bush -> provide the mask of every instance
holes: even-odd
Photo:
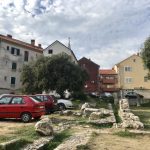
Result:
[[[81,91],[77,92],[74,92],[72,95],[73,98],[76,99],[85,100],[83,101],[87,100],[87,97],[85,93]]]

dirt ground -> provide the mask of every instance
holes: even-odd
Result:
[[[95,132],[99,132],[98,133],[97,135],[92,137],[92,138],[88,144],[89,149],[92,150],[149,150],[150,148],[150,135],[140,135],[134,138],[130,137],[121,137],[117,135],[114,135],[112,129],[91,129]],[[27,126],[33,125],[37,122],[34,121],[30,123],[23,123],[19,120],[0,120],[0,136],[6,135],[7,134],[11,134],[14,129]],[[75,131],[73,132],[81,132],[85,130],[91,130],[88,126],[83,128],[82,126],[78,127],[78,126],[75,127],[71,129]]]
[[[127,138],[123,137],[120,137],[116,135],[110,134],[99,134],[98,136],[94,137],[92,141],[90,141],[88,146],[90,149],[91,150],[149,150],[150,148],[150,136],[145,135],[141,135],[135,138],[127,137],[129,138],[125,137]]]

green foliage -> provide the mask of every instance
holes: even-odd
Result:
[[[0,136],[0,143],[7,142],[14,139],[20,139],[18,140],[17,141],[13,143],[8,145],[6,148],[6,149],[11,150],[18,150],[25,145],[29,143],[30,143],[34,142],[32,141],[37,139],[41,137],[36,133],[36,132],[34,128],[34,126],[30,125],[32,126],[26,126],[19,128],[15,128],[17,129],[10,134],[4,136]],[[1,150],[1,146],[0,148]]]
[[[73,98],[83,100],[81,101],[86,101],[87,100],[87,96],[82,90],[80,91],[74,91],[74,93],[72,95]]]
[[[65,139],[70,137],[71,136],[70,132],[69,132],[66,130],[63,131],[63,132],[56,134],[52,140],[47,144],[43,147],[43,150],[49,150],[47,149],[52,150],[56,148],[56,147],[62,143]]]
[[[87,145],[79,145],[75,148],[78,150],[90,150],[89,146]]]
[[[144,47],[142,49],[142,57],[145,65],[150,71],[150,37],[148,37],[144,43]]]
[[[60,55],[55,55],[51,57],[41,57],[35,62],[31,64],[27,65],[24,66],[23,69],[21,77],[22,82],[23,86],[23,91],[28,94],[31,93],[40,93],[45,90],[45,91],[54,90],[62,97],[64,96],[64,91],[67,90],[72,93],[82,91],[83,88],[86,80],[88,79],[88,75],[86,71],[82,69],[79,65],[73,63],[68,55],[64,54],[58,54]]]
[[[125,131],[120,131],[113,134],[116,135],[117,135],[121,137],[127,137],[134,138],[138,135],[136,133],[132,133],[127,130]]]
[[[138,116],[139,117],[141,122],[144,123],[144,129],[146,130],[150,130],[150,109],[145,107],[142,108],[142,107],[139,108],[138,106],[137,108],[133,110],[132,108],[134,114]]]
[[[118,113],[119,108],[118,107],[120,106],[116,105],[113,104],[112,107],[113,105],[113,109],[116,120],[116,123],[121,123],[121,119]]]

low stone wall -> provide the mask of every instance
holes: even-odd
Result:
[[[129,107],[128,99],[121,99],[119,102],[119,115],[122,121],[121,125],[119,125],[123,128],[127,128],[138,129],[143,129],[144,127],[143,123],[141,122],[140,121],[139,117],[134,115],[131,111]]]

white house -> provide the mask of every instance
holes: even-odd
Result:
[[[77,58],[76,57],[70,47],[70,43],[69,41],[68,47],[63,44],[57,40],[54,42],[46,48],[43,52],[44,56],[49,56],[56,55],[61,53],[65,53],[65,54],[69,55],[74,63],[78,64]]]
[[[21,87],[21,83],[20,78],[21,70],[24,64],[26,64],[31,61],[36,59],[38,56],[43,55],[43,48],[42,50],[41,45],[40,43],[37,47],[35,44],[35,40],[31,40],[31,43],[26,43],[22,41],[15,39],[10,35],[4,36],[5,35],[0,35],[0,94],[3,93],[17,92]]]

